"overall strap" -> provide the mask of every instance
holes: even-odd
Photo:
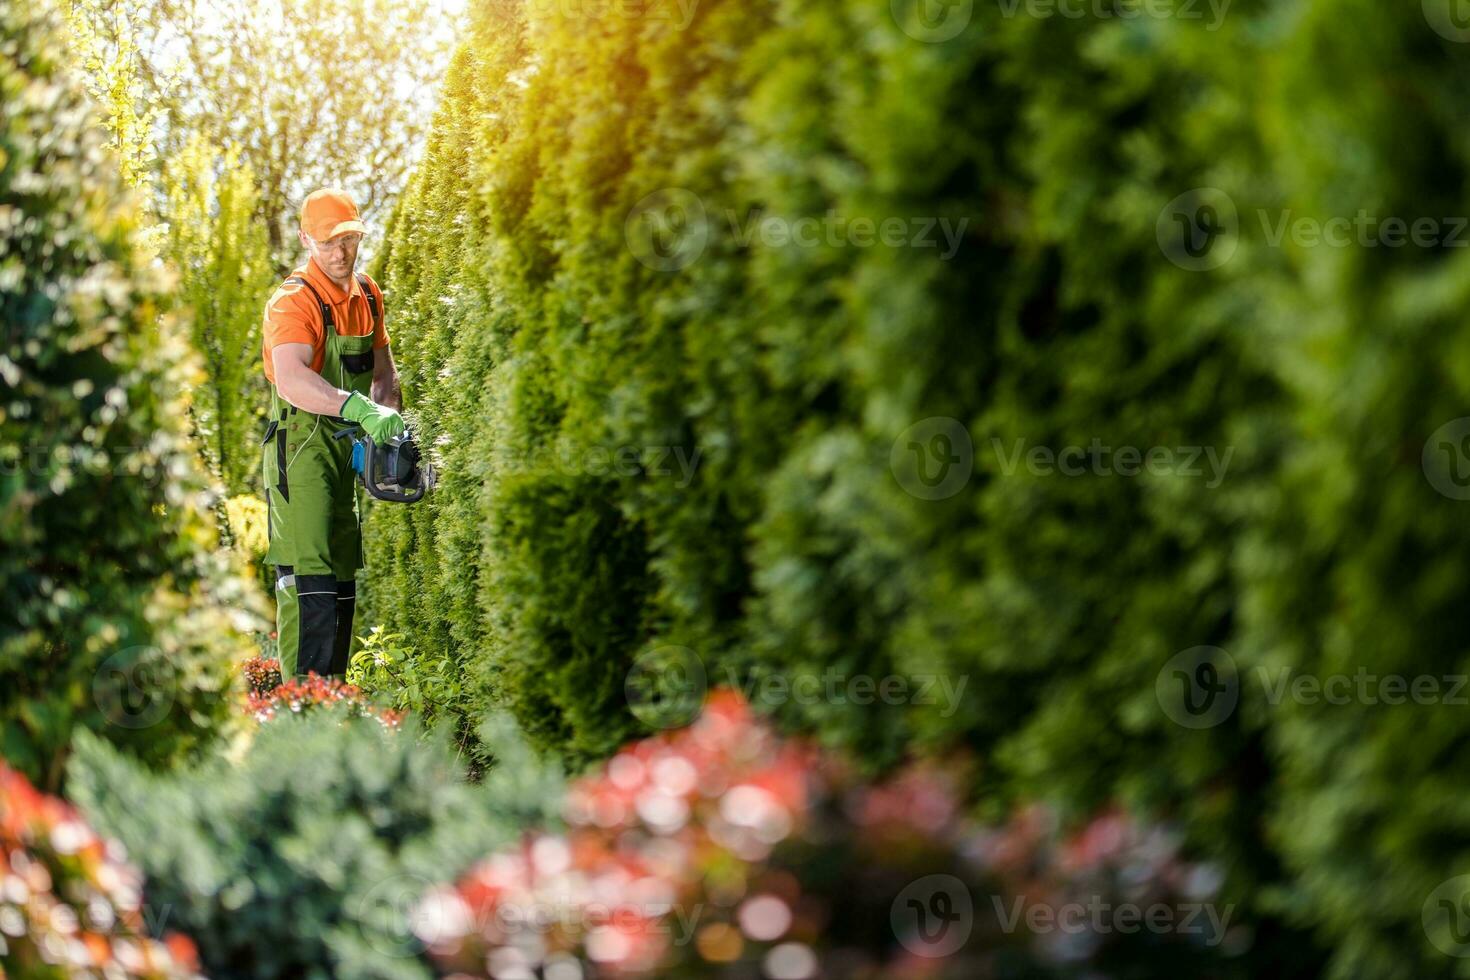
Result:
[[[381,315],[375,294],[366,275],[362,273],[357,273],[357,278],[368,303],[374,324],[375,331],[381,327]]]
[[[315,288],[305,278],[298,276],[292,276],[285,280],[285,284],[297,284],[305,286],[315,297],[321,309],[325,328],[330,331],[335,332],[335,325],[331,307],[323,299]]]

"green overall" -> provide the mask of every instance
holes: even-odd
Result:
[[[340,417],[311,414],[289,404],[272,384],[268,427],[263,442],[263,467],[269,518],[269,548],[265,559],[276,567],[277,631],[282,674],[344,675],[347,667],[355,608],[355,572],[363,567],[357,478],[351,466],[352,440],[333,435],[354,425]],[[308,287],[321,306],[326,344],[320,375],[335,387],[369,396],[373,374],[374,334],[347,337],[336,333],[331,307],[304,278],[294,277],[285,281]],[[359,277],[376,325],[379,315],[372,291]]]

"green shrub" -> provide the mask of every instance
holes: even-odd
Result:
[[[408,908],[432,884],[449,880],[487,849],[514,841],[521,824],[546,821],[560,808],[560,783],[554,772],[529,757],[502,725],[492,736],[503,751],[502,765],[479,788],[466,784],[442,741],[421,741],[412,727],[394,733],[370,718],[344,722],[325,712],[307,718],[286,717],[263,727],[238,765],[222,759],[165,775],[149,774],[100,742],[84,738],[70,767],[71,789],[80,807],[103,831],[120,839],[149,879],[149,902],[172,910],[168,924],[195,939],[206,974],[212,977],[423,977],[431,975],[420,960],[421,947],[409,931]]]
[[[1365,243],[1351,232],[1352,247],[1286,245],[1260,276],[1238,282],[1237,294],[1259,303],[1255,330],[1291,399],[1280,425],[1293,435],[1267,490],[1247,499],[1249,520],[1233,555],[1241,580],[1229,649],[1254,675],[1243,681],[1241,706],[1267,730],[1277,788],[1267,814],[1268,833],[1288,864],[1294,884],[1281,903],[1290,916],[1315,928],[1336,948],[1335,976],[1466,976],[1462,948],[1450,942],[1439,885],[1470,870],[1470,817],[1462,804],[1457,759],[1470,734],[1463,680],[1470,667],[1470,648],[1457,625],[1470,595],[1470,576],[1461,557],[1470,541],[1458,470],[1441,429],[1470,414],[1465,352],[1469,343],[1470,258],[1458,230],[1470,160],[1459,101],[1447,91],[1460,76],[1464,46],[1440,35],[1448,5],[1385,6],[1355,1],[1311,4],[1279,32],[1259,98],[1256,164],[1276,178],[1263,191],[1241,174],[1224,187],[1239,200],[1243,226],[1258,200],[1272,220],[1357,221],[1360,208],[1374,219]],[[1266,703],[1266,685],[1301,678],[1351,677],[1355,693],[1345,704],[1323,697]],[[1394,247],[1387,220],[1396,217],[1407,225],[1431,218],[1444,245]],[[1358,696],[1359,675],[1427,682],[1438,693],[1405,696],[1374,680]]]
[[[423,723],[431,727],[452,718],[457,731],[461,720],[475,709],[462,685],[460,670],[448,655],[441,655],[437,661],[430,662],[405,645],[403,635],[386,633],[381,627],[371,627],[357,652],[353,653],[346,677],[347,683],[358,688],[367,696],[384,703],[393,712],[411,712]]]
[[[1470,822],[1457,802],[1455,757],[1470,722],[1455,706],[1270,702],[1268,680],[1281,672],[1451,677],[1465,672],[1468,652],[1453,625],[1470,596],[1457,545],[1470,534],[1458,502],[1434,487],[1458,484],[1430,434],[1466,412],[1465,255],[1453,246],[1315,245],[1273,238],[1281,222],[1371,214],[1455,222],[1470,165],[1457,107],[1457,51],[1426,5],[1240,0],[1223,17],[1007,16],[1002,5],[975,4],[968,29],[934,44],[915,39],[934,4],[793,0],[755,6],[710,0],[683,26],[670,3],[588,12],[483,7],[455,64],[428,156],[394,221],[383,265],[415,406],[453,482],[425,506],[373,513],[371,592],[379,620],[430,658],[449,652],[482,702],[509,705],[537,742],[586,761],[638,729],[619,682],[642,656],[674,645],[695,651],[709,679],[766,685],[814,675],[933,677],[967,685],[949,706],[756,697],[765,707],[882,767],[911,750],[971,746],[985,759],[975,794],[988,808],[1040,797],[1076,816],[1115,799],[1179,820],[1257,923],[1252,950],[1281,975],[1315,974],[1328,948],[1337,976],[1442,976],[1456,965],[1427,939],[1421,913],[1438,883],[1470,865]],[[1209,728],[1176,725],[1159,698],[1173,656],[1206,645],[1231,654],[1240,706]],[[935,248],[766,240],[761,221],[827,220],[931,219]],[[1093,445],[1200,450],[1198,470],[1059,472],[1026,463],[1029,450]],[[1239,218],[1198,270],[1184,246],[1223,201]],[[947,495],[925,488],[946,443],[974,470]],[[622,448],[644,461],[658,446],[682,449],[692,474],[614,465]]]
[[[167,284],[138,257],[135,212],[118,179],[116,162],[57,40],[55,19],[33,5],[4,4],[0,16],[0,238],[0,583],[0,755],[47,790],[57,787],[72,730],[90,727],[154,764],[175,760],[207,744],[229,715],[230,656],[243,648],[238,630],[252,595],[210,553],[217,540],[202,482],[183,432],[182,396],[199,376],[180,324],[159,314]]]

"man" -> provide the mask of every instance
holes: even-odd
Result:
[[[282,674],[344,675],[353,634],[356,570],[363,567],[358,486],[351,465],[352,440],[334,436],[357,423],[378,443],[404,431],[399,383],[384,322],[382,293],[370,276],[354,273],[358,249],[366,230],[352,199],[342,191],[326,188],[309,195],[301,209],[299,239],[309,260],[279,287],[266,305],[263,327],[263,367],[271,390],[270,413],[262,447],[270,541],[266,560],[276,566],[277,628]]]

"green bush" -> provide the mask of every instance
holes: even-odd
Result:
[[[474,709],[462,685],[461,672],[448,654],[431,663],[403,644],[404,636],[384,632],[380,627],[372,627],[362,639],[361,649],[352,654],[346,677],[346,683],[360,689],[364,695],[383,703],[393,712],[411,712],[423,723],[431,727],[449,717],[463,717]]]
[[[250,594],[210,553],[217,541],[202,480],[183,432],[182,395],[196,382],[198,368],[179,323],[160,315],[166,284],[140,258],[134,242],[135,212],[117,177],[117,164],[57,40],[55,20],[32,5],[3,4],[0,11],[0,256],[0,583],[0,754],[44,789],[57,788],[73,728],[89,727],[153,763],[173,761],[207,744],[229,714],[230,658],[241,645],[238,616],[250,608]]]
[[[1197,852],[1217,859],[1256,926],[1252,949],[1280,975],[1314,974],[1328,948],[1336,976],[1443,976],[1456,966],[1427,940],[1421,914],[1437,884],[1470,866],[1470,824],[1454,787],[1470,717],[1453,706],[1271,702],[1279,672],[1453,677],[1470,659],[1454,625],[1470,594],[1457,546],[1470,537],[1438,427],[1467,413],[1466,255],[1452,245],[1395,247],[1355,239],[1340,247],[1274,235],[1302,218],[1434,218],[1452,235],[1470,164],[1458,112],[1458,49],[1426,5],[1239,0],[1217,22],[1203,4],[1171,5],[1177,16],[1006,16],[1004,5],[976,4],[967,29],[935,41],[928,3],[791,0],[753,6],[713,0],[679,9],[672,3],[573,12],[485,5],[455,63],[427,158],[395,217],[382,264],[414,406],[449,479],[429,504],[372,515],[373,617],[431,658],[451,654],[482,702],[509,705],[538,743],[586,761],[638,730],[621,682],[640,657],[674,645],[695,651],[709,679],[748,685],[783,719],[885,766],[910,750],[971,746],[986,760],[976,796],[991,807],[1042,797],[1076,816],[1114,799],[1180,820]],[[1206,645],[1231,655],[1240,707],[1206,728],[1177,725],[1160,702],[1173,656]],[[761,697],[770,683],[826,673],[948,679],[957,695],[947,706]],[[1169,467],[1066,475],[1025,462],[1030,450],[1091,445],[1200,449],[1197,476]],[[856,243],[856,220],[931,219],[935,248]],[[764,220],[825,222],[831,214],[846,230],[807,246],[765,237]],[[929,490],[943,451],[974,467],[950,494]],[[697,461],[689,478],[648,465],[661,446]],[[1238,225],[1191,255],[1204,224],[1232,208]]]
[[[346,722],[320,712],[312,717],[285,717],[261,727],[246,756],[237,763],[221,759],[169,774],[150,774],[97,740],[84,737],[70,766],[71,791],[79,806],[98,827],[121,840],[149,880],[149,902],[170,910],[168,925],[195,939],[206,974],[212,977],[427,977],[420,944],[409,931],[408,909],[431,884],[448,881],[489,849],[515,840],[521,826],[552,820],[560,805],[560,779],[518,746],[513,731],[500,724],[493,735],[504,756],[483,787],[468,786],[442,741],[423,742],[412,727],[394,733],[369,718]]]

